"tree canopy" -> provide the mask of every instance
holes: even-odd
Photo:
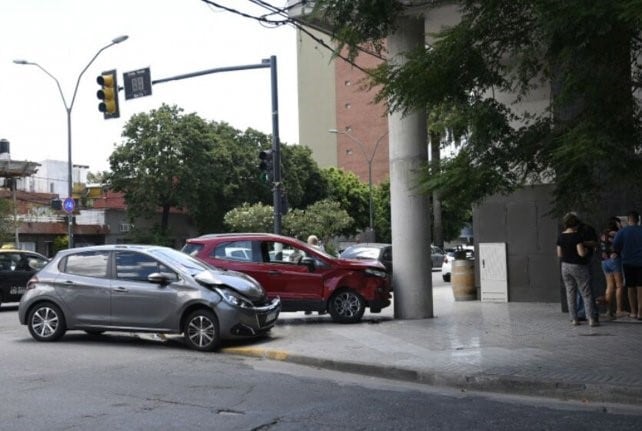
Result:
[[[511,191],[525,184],[552,181],[554,185],[554,210],[559,213],[572,209],[590,209],[600,202],[604,194],[635,179],[641,167],[640,102],[636,96],[642,71],[640,60],[641,0],[526,0],[517,2],[512,0],[420,2],[426,11],[446,5],[457,5],[460,15],[459,23],[434,32],[424,47],[405,53],[407,61],[403,64],[384,63],[371,73],[371,84],[380,86],[379,100],[387,102],[389,110],[405,112],[420,108],[428,110],[429,122],[440,125],[459,145],[457,156],[441,161],[439,171],[425,176],[424,187],[428,190],[440,189],[444,197],[454,198],[460,205],[477,202],[491,194]],[[315,3],[317,12],[331,25],[339,50],[348,45],[355,56],[361,46],[384,50],[381,40],[396,30],[400,14],[417,12],[415,3],[390,0],[321,0]],[[522,102],[541,97],[550,102],[544,110],[527,110]]]
[[[253,129],[240,131],[225,123],[208,122],[193,113],[185,114],[181,108],[163,104],[160,108],[133,116],[124,127],[122,144],[117,146],[110,157],[111,172],[92,174],[95,180],[104,179],[117,191],[124,192],[130,218],[135,221],[139,217],[158,221],[149,232],[133,232],[132,237],[147,239],[157,243],[168,236],[168,215],[171,208],[181,209],[193,218],[200,232],[222,232],[231,227],[243,230],[271,231],[273,226],[272,209],[273,199],[272,184],[262,180],[258,166],[260,150],[271,148],[272,140],[270,136]],[[284,187],[291,212],[302,211],[329,197],[342,202],[341,207],[347,214],[332,222],[341,233],[351,233],[367,225],[366,188],[356,177],[337,172],[331,178],[318,167],[309,148],[297,145],[281,145],[281,162]],[[357,225],[347,213],[366,221]],[[327,205],[317,207],[324,214],[329,210]],[[248,211],[255,215],[247,218]],[[297,218],[308,222],[312,219]],[[296,228],[297,235],[302,229]]]

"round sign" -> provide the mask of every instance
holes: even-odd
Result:
[[[75,207],[75,201],[73,198],[69,197],[65,199],[63,203],[63,208],[67,213],[71,213],[74,211]]]

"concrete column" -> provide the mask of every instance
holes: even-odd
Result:
[[[389,115],[389,142],[391,213],[393,256],[394,314],[397,319],[417,319],[433,317],[432,280],[430,257],[430,223],[429,200],[427,195],[419,193],[416,187],[419,170],[426,164],[428,157],[426,111],[422,109],[407,114],[395,113]],[[424,21],[422,17],[405,16],[401,18],[397,32],[388,36],[388,47],[392,61],[401,64],[405,61],[404,53],[424,44]]]

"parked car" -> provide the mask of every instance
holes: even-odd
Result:
[[[381,262],[385,266],[387,271],[392,275],[392,245],[385,243],[359,243],[348,247],[340,253],[339,257],[343,259],[377,260]]]
[[[455,253],[457,252],[464,253],[466,259],[474,260],[474,249],[460,249],[458,250],[452,249],[445,252],[443,262],[441,267],[442,279],[446,282],[451,282],[452,262],[455,259]]]
[[[157,246],[135,245],[105,245],[63,250],[31,279],[20,302],[18,313],[20,322],[27,326],[33,338],[39,341],[53,341],[62,337],[67,330],[83,330],[91,334],[114,331],[168,333],[182,333],[186,344],[191,348],[202,351],[216,350],[222,340],[254,337],[264,334],[274,326],[280,311],[281,304],[278,298],[269,299],[260,284],[248,275],[231,271],[222,271],[176,250]]]
[[[0,249],[0,305],[4,302],[18,302],[26,290],[27,283],[31,277],[47,263],[48,259],[44,256],[38,253],[24,250],[6,249]]]
[[[281,297],[283,311],[329,312],[334,321],[344,323],[360,322],[366,308],[375,314],[391,304],[390,277],[383,264],[375,260],[357,260],[337,259],[321,250],[296,239],[285,236],[265,233],[243,234],[211,234],[188,240],[182,250],[189,255],[197,257],[217,267],[246,273],[259,281],[266,290],[269,297]],[[242,261],[230,259],[226,250],[230,248],[245,248],[251,250],[250,261]]]
[[[343,251],[341,253],[339,257],[349,259],[376,259],[383,263],[390,274],[392,274],[393,265],[392,260],[392,245],[385,243],[359,243],[348,247]],[[441,268],[444,256],[444,252],[439,247],[431,246],[431,258],[432,270],[438,270]]]

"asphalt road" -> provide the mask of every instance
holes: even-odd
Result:
[[[162,342],[127,334],[110,333],[93,337],[80,332],[70,332],[57,343],[39,343],[32,340],[27,330],[17,322],[17,307],[3,305],[0,312],[0,429],[4,431],[40,429],[57,430],[204,430],[460,430],[593,430],[642,430],[642,413],[639,409],[620,407],[598,408],[586,405],[539,399],[476,394],[303,367],[277,361],[191,351],[178,341]]]

